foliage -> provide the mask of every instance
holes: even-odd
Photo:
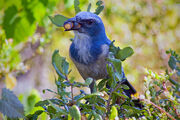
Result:
[[[177,71],[177,75],[180,76],[180,56],[174,51],[170,49],[170,50],[165,52],[168,54],[171,54],[170,58],[168,62],[169,65],[172,70],[176,70]]]
[[[98,15],[99,15],[104,8],[104,5],[101,5],[104,3],[100,0],[96,3],[97,7],[94,13]]]
[[[2,97],[0,101],[0,112],[2,112],[2,113],[10,118],[20,118],[24,117],[24,108],[23,106],[16,96],[9,90],[5,88],[2,89],[2,93],[1,97]]]
[[[179,100],[179,84],[169,84],[171,83],[170,79],[177,70],[172,72],[167,72],[160,74],[155,73],[150,70],[146,70],[147,76],[144,83],[145,87],[145,94],[140,96],[140,101],[143,101],[144,107],[140,109],[136,104],[133,99],[131,99],[124,94],[123,93],[123,89],[130,89],[126,86],[121,84],[122,80],[121,71],[119,68],[121,68],[121,60],[115,57],[118,52],[114,52],[111,50],[118,51],[122,51],[119,47],[115,47],[112,42],[110,51],[110,57],[107,59],[115,66],[114,70],[111,65],[107,66],[107,70],[110,77],[108,79],[104,79],[99,82],[95,84],[95,93],[88,94],[84,91],[80,89],[80,94],[74,95],[74,88],[88,87],[92,83],[92,79],[88,78],[84,83],[76,82],[74,77],[69,78],[70,71],[69,70],[69,65],[65,58],[60,56],[57,50],[54,53],[52,57],[52,63],[57,73],[58,77],[55,81],[57,87],[57,91],[54,91],[47,89],[51,93],[56,94],[56,98],[40,101],[35,104],[35,108],[38,107],[42,107],[41,111],[37,109],[37,110],[32,113],[27,115],[25,119],[32,119],[36,120],[42,113],[49,115],[50,119],[71,119],[80,120],[81,118],[88,119],[104,119],[108,118],[113,119],[117,118],[122,119],[128,118],[129,119],[140,119],[138,118],[147,119],[170,119],[174,120],[179,118],[179,112],[180,107]],[[15,106],[19,105],[22,106],[14,95],[8,90],[4,89],[2,96],[3,96],[2,100],[6,99],[9,105],[11,103],[19,103]],[[171,49],[170,51],[166,53],[171,53],[170,59],[172,57],[179,58],[179,55],[174,53]],[[130,54],[133,52],[128,49],[122,49],[126,53]],[[6,110],[3,109],[0,111],[9,117],[13,117],[5,112]],[[19,114],[16,114],[16,112],[13,112],[14,116],[19,118]],[[169,60],[169,62],[171,65],[173,61]],[[110,86],[110,89],[106,88],[106,86]],[[120,57],[126,58],[126,55]],[[70,86],[70,92],[68,89]],[[7,109],[9,107],[3,107]],[[118,65],[115,64],[118,63]]]
[[[50,119],[73,119],[77,120],[84,119],[112,119],[140,119],[170,119],[174,120],[179,118],[180,109],[179,98],[179,86],[175,84],[171,84],[170,80],[169,80],[176,71],[160,74],[153,72],[150,70],[146,70],[147,75],[144,80],[145,90],[144,95],[140,95],[139,99],[142,103],[144,107],[142,108],[137,107],[136,103],[134,102],[137,98],[132,95],[133,99],[128,98],[125,94],[122,93],[123,89],[129,89],[127,86],[121,85],[122,76],[121,75],[121,71],[117,70],[120,65],[121,68],[121,64],[113,70],[112,66],[107,66],[107,70],[110,78],[101,80],[99,83],[96,83],[96,88],[94,93],[88,94],[84,91],[80,90],[80,94],[74,95],[73,88],[89,87],[93,79],[89,78],[83,83],[76,82],[74,77],[69,78],[70,71],[69,70],[69,65],[65,58],[59,55],[57,49],[52,56],[52,63],[57,73],[58,77],[55,81],[57,87],[57,91],[54,91],[47,89],[51,93],[56,94],[56,98],[40,101],[35,104],[35,108],[38,107],[42,107],[42,110],[37,110],[30,114],[26,116],[26,119],[32,119],[36,120],[42,113],[49,115]],[[121,60],[110,56],[109,59],[115,67],[116,62],[121,63]],[[116,50],[121,49],[111,44],[111,50]],[[171,54],[171,58],[174,55],[178,58],[179,54]],[[123,52],[131,53],[132,51],[127,50]],[[115,53],[111,51],[111,56],[112,54],[116,55]],[[107,89],[106,86],[110,86],[110,89]],[[171,50],[171,53],[175,53],[175,52]],[[123,58],[127,57],[125,55]],[[70,91],[67,89],[70,88]]]
[[[53,16],[55,17],[49,16],[49,17],[52,23],[59,27],[63,27],[64,22],[69,18],[62,15],[58,15],[60,14]],[[101,13],[104,8],[103,4],[102,6],[103,2],[100,0],[98,0],[96,4],[97,6],[97,7],[94,13],[98,15],[99,14]],[[75,14],[79,13],[80,11],[81,13],[81,10],[79,6],[80,4],[79,0],[74,0],[74,6]],[[91,3],[89,3],[87,10],[88,11],[90,12],[91,7]]]
[[[42,119],[43,120],[47,119],[47,115],[44,113],[43,112],[44,109],[41,107],[34,107],[36,103],[40,101],[41,99],[40,95],[37,90],[33,89],[30,93],[20,94],[19,97],[18,97],[21,102],[24,106],[25,116],[28,115],[30,119],[31,118],[31,116],[34,120],[36,118],[36,120],[38,116],[38,119]],[[35,113],[40,115],[37,116],[34,116],[31,115]],[[33,117],[36,117],[34,118]]]
[[[146,116],[148,120],[149,119],[169,119],[169,118],[174,120],[179,118],[180,116],[179,117],[180,110],[179,112],[180,107],[179,98],[178,92],[179,93],[179,86],[178,88],[172,84],[171,85],[169,79],[173,73],[169,73],[171,74],[169,75],[165,73],[159,74],[155,73],[150,70],[146,70],[147,77],[146,75],[145,80],[145,98],[141,96],[142,98],[140,99],[148,104],[145,107],[145,109],[149,110],[149,116]]]
[[[26,72],[28,68],[26,67],[21,59],[20,52],[24,50],[22,46],[26,46],[26,43],[29,42],[35,43],[35,42],[39,41],[39,39],[31,37],[31,39],[29,39],[30,37],[35,35],[40,34],[41,38],[43,36],[45,40],[40,42],[42,43],[38,46],[42,46],[49,41],[45,38],[49,38],[49,35],[41,32],[41,31],[37,29],[40,28],[44,30],[44,31],[48,31],[50,32],[48,21],[48,15],[52,13],[56,4],[57,4],[57,0],[34,0],[30,1],[26,0],[14,0],[12,1],[0,0],[1,4],[3,3],[3,6],[0,6],[0,12],[2,17],[0,19],[0,23],[2,26],[0,29],[3,32],[0,32],[0,45],[1,43],[0,52],[0,79],[4,80],[5,78],[6,83],[12,83],[12,80],[6,78],[8,77],[5,76],[12,76],[12,73],[16,75],[12,77],[16,80],[15,76],[20,73],[22,73]],[[15,82],[14,85],[7,85],[7,87],[12,89],[15,85]]]
[[[121,72],[121,60],[111,57],[109,59],[115,67],[114,71],[112,67],[113,66],[107,66],[107,69],[110,77],[111,78],[102,80],[98,85],[97,83],[95,88],[96,88],[94,93],[90,94],[85,93],[85,91],[81,90],[80,89],[80,94],[76,95],[74,95],[73,89],[77,87],[79,88],[83,87],[87,87],[91,84],[92,80],[91,78],[87,79],[86,79],[84,83],[78,82],[75,81],[74,77],[69,78],[69,65],[66,60],[65,58],[60,56],[57,50],[53,53],[52,59],[52,63],[58,75],[58,79],[56,79],[57,92],[55,91],[49,90],[47,91],[53,92],[58,97],[54,99],[50,99],[38,102],[35,106],[39,106],[43,107],[45,111],[49,114],[51,119],[66,119],[73,118],[78,120],[82,117],[87,117],[88,114],[88,119],[94,118],[101,119],[105,118],[111,115],[111,117],[116,117],[117,113],[111,112],[111,114],[110,115],[111,106],[114,106],[112,110],[117,112],[116,108],[118,111],[119,115],[123,116],[127,111],[127,113],[131,110],[133,110],[132,114],[137,112],[137,110],[140,111],[139,109],[134,106],[132,100],[122,93],[124,88],[125,89],[130,89],[126,86],[121,84],[122,79]],[[118,104],[116,102],[119,97],[123,97],[125,99]],[[104,98],[103,96],[108,94],[111,95],[107,98]],[[128,51],[124,50],[124,52],[130,53],[133,51],[126,50]],[[106,86],[110,86],[110,90],[107,89]],[[68,87],[70,87],[70,91],[67,91]],[[112,45],[111,45],[112,50],[113,49],[112,47],[117,48]],[[126,58],[126,55],[121,57]],[[38,115],[35,112],[34,116]],[[121,111],[126,111],[125,113]]]

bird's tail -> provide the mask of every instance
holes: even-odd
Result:
[[[123,89],[125,90],[123,90],[128,97],[131,98],[131,94],[132,95],[136,94],[136,92],[135,88],[131,85],[127,79],[125,79],[125,80],[122,84],[126,85],[130,88],[127,90]],[[139,99],[134,99],[132,100],[135,106],[141,108],[145,107],[144,106],[140,101]]]
[[[130,96],[136,93],[136,92],[135,88],[127,81],[129,80],[125,80],[122,84],[126,85],[130,88],[127,90],[124,89],[125,94],[130,98],[132,97]]]

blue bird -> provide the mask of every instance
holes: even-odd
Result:
[[[111,42],[108,38],[106,34],[104,25],[100,17],[97,15],[90,12],[80,12],[74,17],[69,19],[64,23],[64,27],[66,31],[70,31],[73,30],[75,35],[75,36],[72,43],[70,47],[70,56],[71,58],[78,70],[83,79],[87,79],[89,77],[93,78],[93,82],[90,86],[91,93],[93,90],[94,82],[99,79],[107,78],[108,74],[106,68],[106,64],[108,64],[109,63],[105,60],[108,56],[109,52],[109,46]],[[131,89],[127,90],[124,90],[127,96],[131,97],[131,94],[135,94],[137,92],[136,91],[133,87],[127,80],[125,76],[123,71],[122,73],[124,77],[124,82],[121,84],[126,84]]]

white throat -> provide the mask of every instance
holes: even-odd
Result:
[[[74,41],[73,41],[75,45],[75,48],[78,49],[78,54],[81,60],[85,62],[86,63],[88,63],[90,59],[88,58],[92,57],[90,53],[91,41],[91,40],[88,35],[84,34],[85,33],[80,33],[76,31],[74,31],[75,34]]]

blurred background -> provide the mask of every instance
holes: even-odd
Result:
[[[37,95],[39,100],[40,99],[50,98],[54,94],[46,92],[44,95],[42,91],[44,89],[49,89],[56,90],[54,82],[56,74],[51,64],[51,57],[54,50],[58,49],[61,55],[66,57],[70,64],[72,71],[71,76],[76,77],[76,80],[83,81],[69,57],[69,47],[71,43],[70,38],[73,38],[73,32],[65,32],[63,28],[59,28],[52,24],[48,17],[57,14],[61,14],[67,17],[73,17],[75,13],[73,4],[73,0],[0,0],[0,89],[6,87],[14,91],[16,95],[20,96],[21,102],[29,94],[33,93]],[[130,46],[134,49],[134,53],[132,57],[128,58],[123,64],[126,75],[128,79],[133,85],[139,93],[143,93],[143,82],[145,71],[144,73],[145,68],[151,69],[155,72],[163,72],[167,66],[169,57],[166,53],[170,48],[180,54],[180,2],[177,0],[104,0],[105,9],[103,11],[100,15],[105,25],[107,35],[112,40],[116,40],[115,44],[122,48]],[[80,7],[82,11],[86,11],[89,3],[92,3],[91,13],[95,11],[97,0],[80,0]]]

